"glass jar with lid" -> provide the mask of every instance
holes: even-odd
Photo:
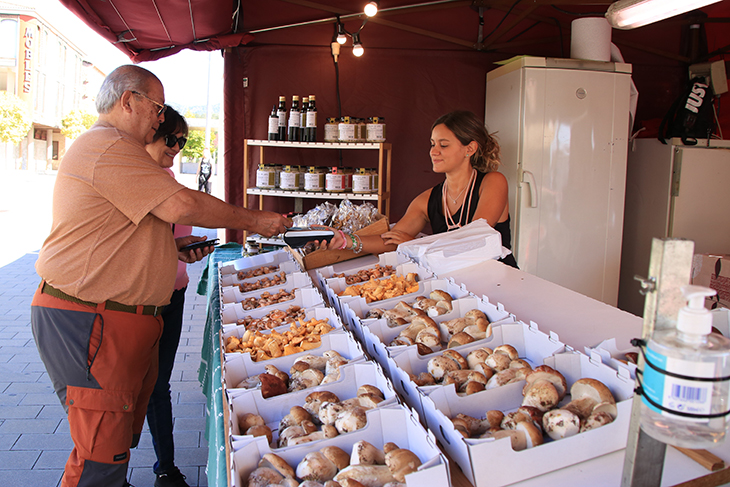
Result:
[[[355,140],[355,135],[356,125],[352,122],[351,117],[347,116],[343,116],[340,120],[338,124],[338,140],[345,143],[354,142]]]
[[[304,188],[304,174],[300,166],[285,165],[279,175],[279,186],[282,190],[297,191]]]
[[[367,126],[365,118],[357,118],[357,126],[358,128],[357,133],[356,142],[360,142],[362,143],[366,141],[367,137]]]
[[[359,168],[354,171],[352,178],[352,189],[353,193],[372,193],[372,175],[367,168]]]
[[[325,180],[327,169],[323,167],[309,166],[307,171],[304,175],[304,190],[310,192],[323,192],[325,189]]]
[[[256,187],[262,189],[276,189],[277,185],[277,170],[275,165],[271,164],[260,164],[256,172]]]
[[[347,192],[352,190],[352,170],[338,167],[331,167],[326,175],[325,188],[327,192],[336,193],[340,193]]]
[[[385,138],[386,130],[385,121],[383,117],[370,117],[368,121],[366,129],[367,133],[366,138],[368,142],[374,142],[378,143],[383,142],[387,139]]]
[[[339,119],[332,117],[328,118],[324,127],[324,141],[336,143],[339,139]]]

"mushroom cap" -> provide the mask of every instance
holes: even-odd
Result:
[[[531,448],[539,445],[543,443],[543,436],[541,428],[536,425],[531,421],[523,421],[517,423],[516,430],[524,433],[526,438],[526,447]]]
[[[266,425],[254,425],[244,432],[246,435],[250,435],[255,437],[262,436],[266,436],[269,444],[271,444],[273,440],[273,434],[270,428]]]
[[[596,404],[603,403],[615,404],[615,398],[607,387],[601,382],[595,379],[589,378],[581,378],[572,385],[570,390],[571,396],[571,400],[575,400],[581,397],[588,397],[594,400]]]
[[[475,341],[474,337],[464,331],[460,331],[452,336],[448,343],[447,347],[452,348],[467,344]]]
[[[324,402],[320,407],[318,416],[322,424],[334,424],[334,423],[341,412],[345,410],[344,406],[338,402]]]
[[[461,331],[470,324],[468,322],[465,318],[453,318],[455,319],[445,321],[440,324],[445,327],[449,334],[453,335]]]
[[[337,395],[329,391],[315,391],[306,397],[303,407],[311,416],[318,419],[319,410],[322,404],[326,402],[339,402],[340,400]]]
[[[542,428],[542,420],[544,412],[535,407],[531,406],[522,406],[518,408],[518,411],[530,417],[533,422],[539,427]]]
[[[334,479],[342,485],[350,487],[357,484],[348,483],[344,483],[345,479],[352,479],[357,481],[367,487],[372,487],[378,485],[382,485],[395,480],[389,469],[386,465],[350,465],[344,469],[340,470]]]
[[[608,413],[603,411],[594,411],[582,424],[580,430],[581,433],[587,431],[603,426],[612,422],[614,418]]]
[[[302,461],[296,466],[296,477],[303,480],[309,480],[322,482],[333,479],[338,470],[335,464],[324,455],[318,451],[314,451],[306,454]]]
[[[427,364],[427,370],[437,381],[441,380],[448,371],[458,370],[458,364],[453,360],[447,357],[441,356],[437,356],[430,359]]]
[[[331,446],[327,446],[321,449],[320,452],[331,461],[334,463],[338,470],[340,470],[348,466],[350,462],[350,456],[342,448],[332,445]]]
[[[399,337],[406,338],[411,340],[415,340],[418,335],[422,330],[427,326],[422,323],[416,323],[412,322],[407,326],[399,333]]]
[[[464,393],[468,395],[474,394],[485,390],[485,383],[471,380],[467,380],[459,389],[459,391]]]
[[[517,376],[517,369],[506,369],[502,370],[490,377],[486,384],[486,389],[491,389],[505,385],[512,382],[516,380]]]
[[[437,301],[445,301],[449,303],[451,303],[453,298],[452,297],[449,293],[443,290],[434,290],[430,292],[429,297]]]
[[[405,482],[405,476],[413,472],[415,472],[422,463],[417,455],[408,449],[397,449],[391,451],[385,455],[385,462],[395,479],[400,482]]]
[[[347,409],[339,414],[334,424],[340,434],[347,433],[361,429],[367,424],[366,411],[363,407],[355,407]]]
[[[484,363],[479,363],[472,367],[470,368],[475,371],[480,373],[488,380],[494,375],[495,371],[490,367]]]
[[[374,394],[369,393],[367,394],[361,394],[357,396],[358,405],[366,409],[371,409],[377,407],[379,403],[384,400],[382,396]]]
[[[358,396],[366,394],[373,394],[378,396],[382,399],[384,399],[384,395],[382,391],[377,387],[373,385],[369,384],[364,384],[358,388],[357,393]]]
[[[281,457],[273,453],[265,453],[262,457],[258,465],[260,467],[267,467],[271,468],[275,470],[284,477],[294,477],[295,473],[294,469]]]
[[[516,451],[521,451],[527,448],[526,436],[523,431],[513,430],[498,430],[496,431],[489,431],[482,436],[483,438],[487,438],[491,437],[497,439],[506,438],[510,438],[511,444],[512,449]]]
[[[532,371],[532,367],[531,366],[526,360],[517,358],[519,359],[513,359],[510,363],[509,368],[518,369],[527,369],[528,371]]]
[[[312,418],[310,413],[303,407],[298,405],[290,408],[289,415],[293,421],[293,424],[298,424],[306,420],[311,421]]]
[[[595,406],[590,414],[595,414],[599,412],[604,412],[610,415],[614,420],[617,416],[617,407],[615,403],[610,403],[603,402],[605,403],[600,403]]]
[[[268,467],[258,467],[249,474],[247,485],[251,487],[262,487],[279,483],[283,480],[283,476],[279,472],[272,468]]]
[[[467,360],[457,351],[448,349],[443,351],[442,355],[451,359],[456,362],[460,369],[470,369]]]
[[[494,348],[494,353],[501,353],[507,355],[511,360],[515,360],[519,358],[519,355],[516,349],[511,345],[507,344],[503,344]]]
[[[522,405],[535,407],[543,412],[548,411],[556,406],[560,401],[560,395],[553,383],[545,380],[541,380],[536,382],[528,389],[523,398]]]
[[[489,350],[482,348],[477,349],[473,350],[467,354],[466,359],[468,366],[468,368],[473,369],[476,365],[480,363],[484,363],[486,359],[490,354]]]
[[[381,465],[385,464],[385,456],[384,452],[365,440],[360,440],[353,445],[351,455],[349,459],[349,465]]]
[[[501,423],[504,416],[503,412],[499,410],[487,410],[485,420],[488,424],[488,428],[498,427]],[[487,424],[483,425],[487,427]]]
[[[465,313],[464,318],[472,324],[479,320],[485,320],[489,324],[489,320],[485,313],[480,310],[475,308]]]
[[[241,433],[249,429],[254,426],[261,425],[265,424],[264,418],[257,414],[248,412],[250,413],[245,413],[239,417],[238,422]]]
[[[467,438],[472,436],[474,430],[470,427],[470,423],[467,419],[459,417],[451,419],[453,425],[456,431],[460,432],[463,436]]]
[[[390,452],[399,448],[397,444],[393,442],[388,442],[384,444],[383,449],[383,451],[386,455]]]
[[[428,347],[432,351],[437,350],[441,348],[441,341],[440,336],[433,333],[432,329],[425,328],[419,332],[416,337],[416,343],[424,345]]]
[[[567,394],[567,382],[564,376],[558,371],[547,365],[541,365],[535,368],[525,377],[526,383],[523,389],[523,396],[526,392],[534,383],[543,380],[551,381],[559,395],[559,399],[561,399]]]
[[[485,361],[485,364],[498,372],[509,368],[511,360],[507,354],[503,353],[499,353],[495,352],[488,357]]]
[[[554,409],[545,413],[543,417],[543,430],[551,439],[556,440],[572,436],[580,432],[580,418],[573,413],[565,409]]]

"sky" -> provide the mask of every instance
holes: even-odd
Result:
[[[139,64],[154,73],[162,82],[165,89],[166,102],[180,106],[195,106],[207,104],[208,65],[210,61],[210,105],[222,104],[222,92],[223,60],[220,52],[203,52],[184,50],[174,55],[154,61]],[[100,36],[66,8],[57,0],[8,0],[14,4],[35,7],[41,16],[88,55],[88,59],[106,73],[121,65],[131,63],[130,59],[117,48]]]

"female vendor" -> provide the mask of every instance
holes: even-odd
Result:
[[[508,202],[508,184],[506,178],[497,171],[499,164],[499,146],[496,141],[487,131],[482,121],[469,111],[453,111],[437,119],[432,126],[430,155],[433,171],[445,174],[445,181],[423,192],[412,201],[402,219],[389,231],[379,236],[367,236],[349,235],[337,230],[328,247],[332,249],[351,249],[357,252],[378,253],[395,250],[398,244],[411,240],[430,223],[434,234],[455,230],[477,219],[484,219],[501,234],[503,246],[511,250],[510,220]],[[501,261],[514,267],[518,267],[511,253]],[[327,243],[322,243],[321,248],[327,248]]]

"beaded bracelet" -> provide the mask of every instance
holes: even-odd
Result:
[[[357,239],[358,243],[357,248],[353,248],[353,252],[357,254],[358,253],[362,252],[363,248],[363,243],[361,239],[358,235],[354,234]]]
[[[352,242],[352,247],[349,249],[354,251],[357,246],[356,238],[354,234],[350,234],[349,236]]]
[[[342,250],[346,248],[347,244],[347,238],[342,230],[338,230],[339,233],[343,241],[342,245],[339,248],[339,250]]]

